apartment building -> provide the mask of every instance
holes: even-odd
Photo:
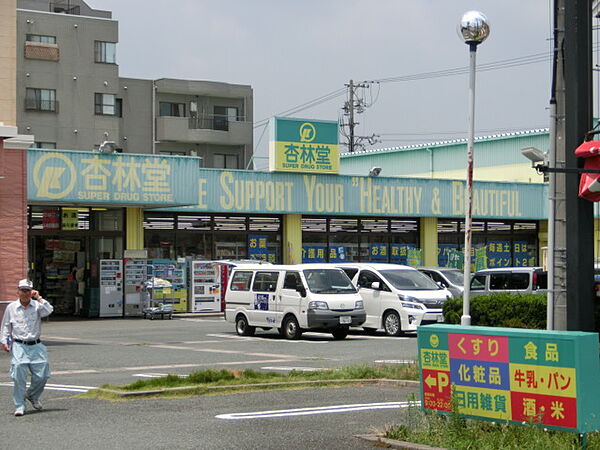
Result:
[[[150,80],[120,77],[117,54],[118,24],[111,12],[93,9],[82,0],[17,0],[17,123],[20,133],[34,135],[37,148],[86,150],[97,149],[105,141],[114,142],[116,150],[127,153],[145,153],[200,156],[204,167],[231,168],[246,168],[252,156],[253,142],[252,123],[253,99],[251,86],[208,81],[165,79]]]

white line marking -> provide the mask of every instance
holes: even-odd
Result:
[[[375,360],[374,363],[379,364],[412,364],[416,362],[417,361],[411,360]]]
[[[85,393],[92,389],[95,389],[95,387],[84,386],[64,385],[46,384],[45,389],[50,390],[73,392]],[[13,387],[13,382],[4,382],[0,384],[0,386]]]
[[[234,335],[216,334],[207,334],[207,337],[216,337],[228,339],[233,339],[241,341],[256,341],[265,342],[265,338],[261,337],[251,337]],[[310,340],[302,339],[294,340],[282,339],[284,338],[276,340],[277,343],[296,344],[306,343],[313,344],[325,344],[330,343],[334,339],[320,340]],[[314,337],[322,337],[327,333],[304,333],[303,336],[308,335]]]
[[[317,371],[330,370],[326,368],[298,367],[295,367],[277,366],[266,366],[260,368],[263,370],[281,371],[288,372],[293,371],[293,370],[305,372],[315,372]]]
[[[221,414],[214,417],[219,419],[230,420],[258,419],[282,417],[299,416],[321,414],[342,413],[346,412],[372,410],[377,409],[396,409],[405,408],[412,404],[416,406],[421,404],[418,402],[385,402],[383,403],[357,404],[351,405],[336,405],[321,407],[303,408],[283,410],[277,410],[242,413]]]

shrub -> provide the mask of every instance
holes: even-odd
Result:
[[[471,321],[473,325],[483,326],[537,329],[546,329],[546,295],[496,293],[489,295],[473,297],[470,302]],[[462,313],[462,298],[447,300],[443,307],[445,322],[451,324],[459,324]]]

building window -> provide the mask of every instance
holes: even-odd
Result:
[[[159,116],[180,117],[185,117],[185,103],[159,102]]]
[[[122,117],[122,99],[120,98],[116,98],[115,103],[115,115],[119,117]]]
[[[107,42],[99,41],[95,41],[95,62],[100,63],[116,64],[116,43]]]
[[[238,162],[238,155],[224,154],[214,154],[214,168],[233,169],[239,169]]]
[[[116,95],[112,94],[95,93],[95,115],[108,115],[115,116],[117,112],[117,108]]]
[[[56,143],[54,142],[34,142],[32,148],[43,149],[56,149]]]
[[[25,109],[30,110],[55,112],[57,111],[56,92],[54,89],[48,89],[26,88]]]
[[[54,36],[40,35],[31,34],[27,34],[26,37],[26,41],[47,44],[56,44],[56,37]]]
[[[229,131],[229,122],[234,122],[238,120],[238,108],[234,107],[215,106],[214,111],[213,128],[216,130]]]

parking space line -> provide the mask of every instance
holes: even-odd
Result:
[[[322,414],[341,413],[357,411],[363,411],[381,409],[396,409],[405,408],[412,404],[416,406],[421,404],[418,402],[386,402],[382,403],[359,404],[347,405],[336,405],[320,407],[302,408],[283,410],[276,410],[241,413],[222,414],[215,416],[217,419],[232,420],[259,419],[311,415]]]
[[[97,387],[85,386],[68,385],[56,384],[52,384],[48,383],[45,387],[46,390],[52,390],[72,392],[76,392],[83,393],[87,392],[92,389],[94,389]],[[13,382],[0,382],[0,386],[7,387],[13,387]]]

